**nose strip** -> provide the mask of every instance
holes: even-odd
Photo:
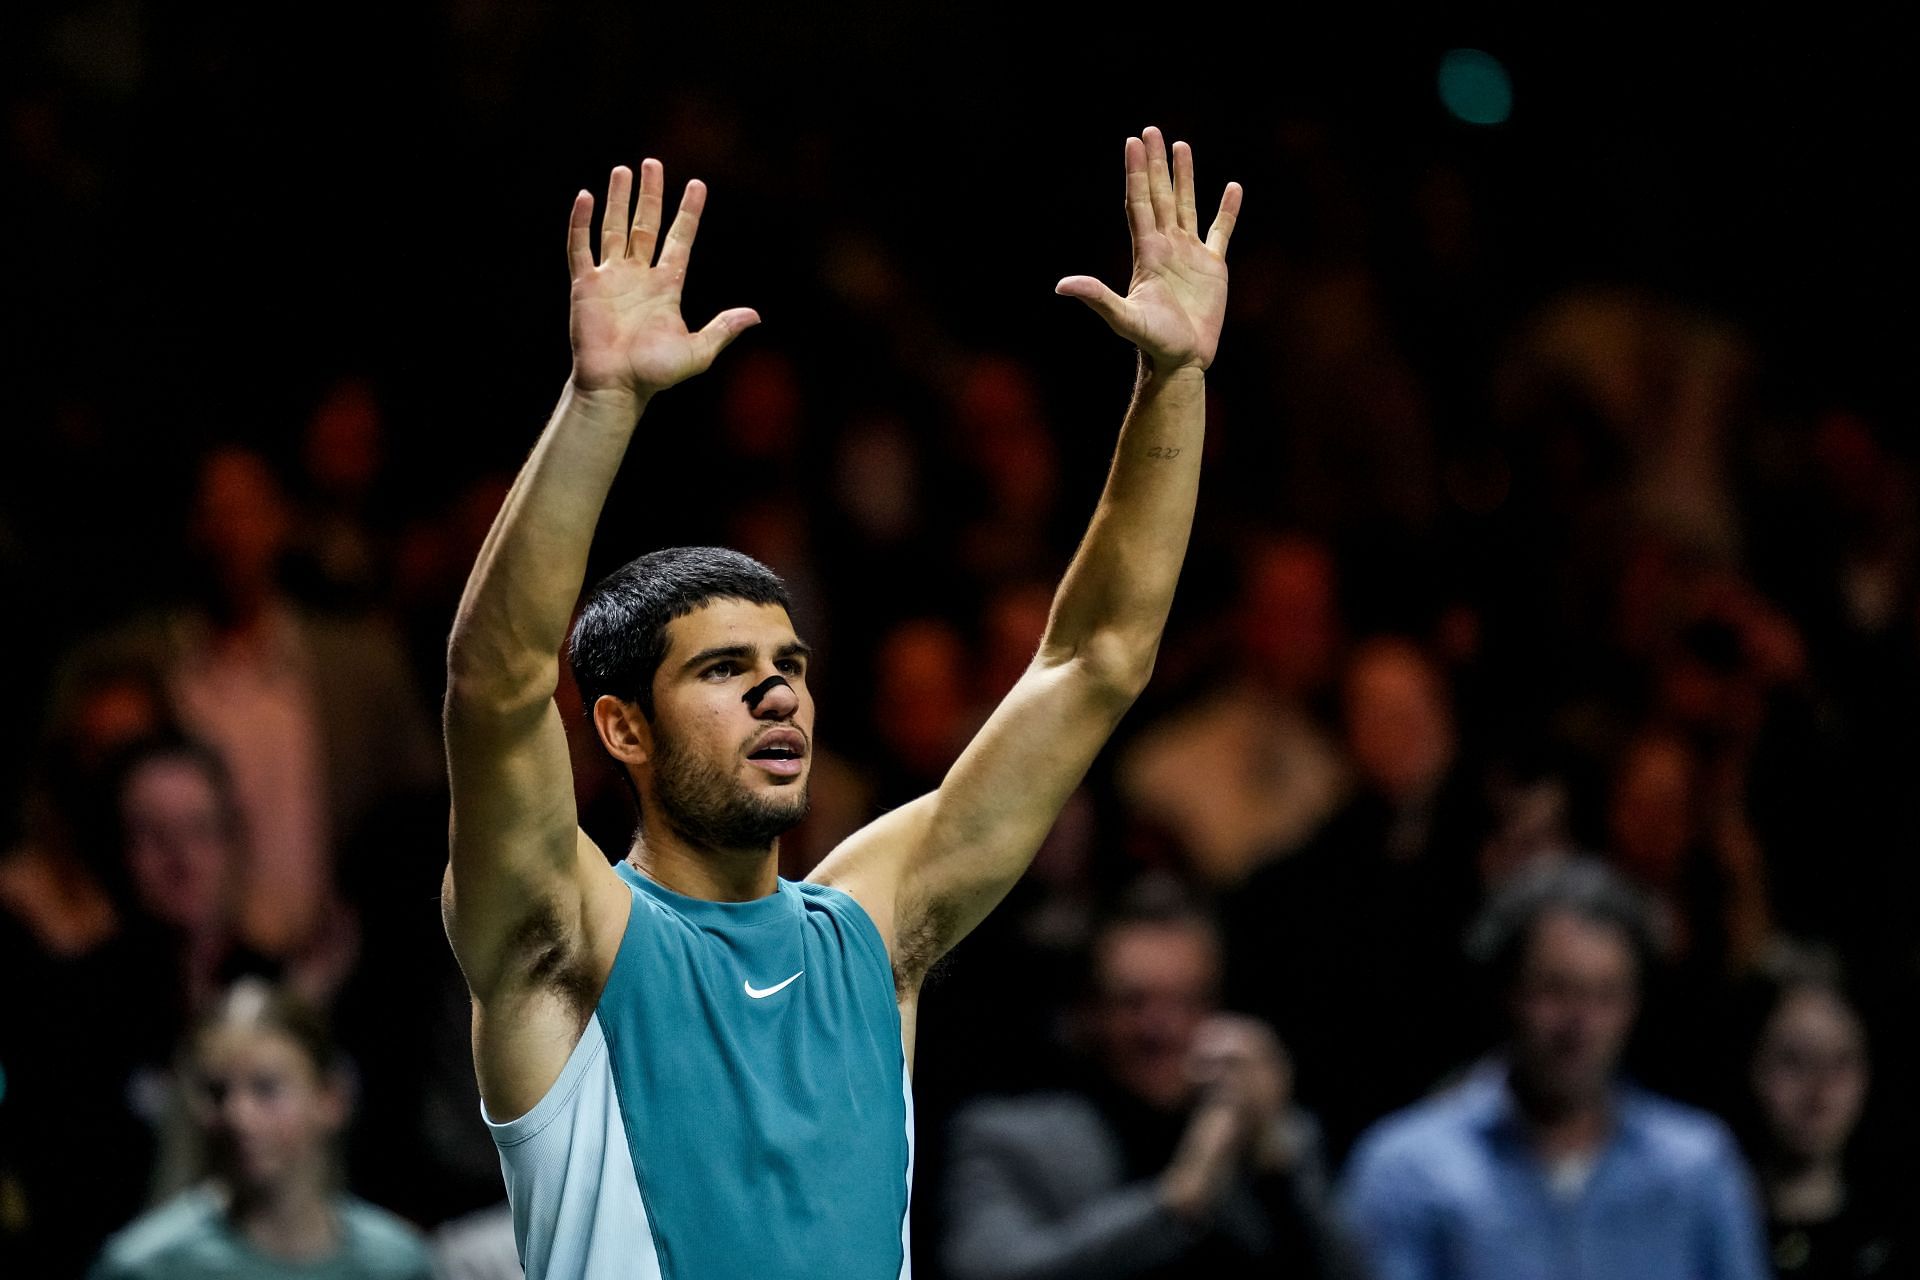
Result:
[[[751,711],[756,711],[762,700],[774,687],[785,686],[791,688],[790,684],[783,676],[775,675],[769,677],[747,691],[742,698]]]

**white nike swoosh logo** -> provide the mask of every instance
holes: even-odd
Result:
[[[777,993],[798,979],[805,972],[802,970],[774,986],[762,989],[757,989],[748,981],[744,981],[743,985],[746,993],[750,998],[763,999]]]

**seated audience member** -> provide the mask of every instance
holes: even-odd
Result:
[[[1605,867],[1582,860],[1542,866],[1516,876],[1490,907],[1475,933],[1476,950],[1505,996],[1510,1032],[1505,1049],[1450,1089],[1384,1120],[1362,1138],[1347,1169],[1341,1197],[1344,1214],[1378,1280],[1549,1280],[1589,1276],[1660,1280],[1759,1280],[1768,1274],[1757,1202],[1733,1140],[1719,1120],[1625,1084],[1617,1068],[1635,1017],[1639,988],[1652,951],[1644,904]]]
[[[335,845],[351,838],[382,803],[441,781],[432,729],[391,627],[377,616],[328,616],[300,606],[280,583],[293,512],[267,459],[250,450],[225,446],[212,451],[199,463],[189,531],[194,592],[177,608],[135,620],[81,647],[77,661],[100,649],[139,656],[159,670],[178,723],[220,755],[249,834],[244,860],[236,869],[235,898],[242,935],[258,952],[291,960],[331,946],[342,917],[335,895]]]
[[[1209,1277],[1337,1274],[1338,1258],[1326,1213],[1313,1124],[1291,1105],[1290,1071],[1279,1044],[1264,1024],[1218,1012],[1222,957],[1216,928],[1207,916],[1174,895],[1140,896],[1097,931],[1092,944],[1091,993],[1085,1015],[1087,1078],[1076,1090],[974,1102],[953,1121],[943,1262],[954,1280],[1012,1280],[1017,1277]]]
[[[192,1113],[204,1145],[206,1180],[134,1221],[110,1240],[90,1273],[94,1280],[193,1280],[220,1277],[386,1280],[425,1280],[430,1274],[427,1248],[411,1227],[381,1210],[334,1189],[333,1145],[348,1116],[348,1090],[327,1030],[318,1015],[289,994],[255,978],[236,983],[192,1037],[185,1069]]]
[[[1778,957],[1756,985],[1749,1076],[1753,1115],[1750,1145],[1764,1193],[1774,1267],[1784,1280],[1845,1280],[1912,1275],[1920,1266],[1920,1245],[1912,1226],[1913,1219],[1869,1172],[1856,1166],[1850,1146],[1868,1098],[1869,1062],[1864,1025],[1843,984],[1837,962],[1821,952],[1799,951]]]
[[[1342,635],[1335,561],[1327,548],[1302,536],[1257,540],[1242,553],[1243,577],[1225,632],[1231,637],[1221,661],[1208,666],[1219,673],[1195,699],[1148,724],[1120,756],[1117,783],[1131,810],[1175,836],[1199,873],[1218,886],[1237,884],[1263,863],[1294,851],[1326,821],[1345,799],[1350,780],[1338,744],[1320,722],[1317,707],[1335,675]]]
[[[1423,1095],[1479,1048],[1455,1003],[1470,974],[1461,943],[1481,894],[1479,859],[1493,827],[1492,811],[1459,746],[1446,675],[1426,651],[1404,638],[1379,637],[1357,646],[1343,675],[1344,735],[1360,788],[1301,852],[1258,869],[1227,901],[1226,926],[1232,944],[1230,1002],[1271,1022],[1294,1054],[1303,1094],[1313,1098],[1332,1153],[1338,1159],[1367,1124]]]
[[[100,768],[87,820],[97,827],[87,853],[113,907],[110,932],[81,954],[45,957],[11,970],[0,986],[0,1023],[19,1036],[6,1061],[14,1128],[24,1152],[17,1198],[32,1235],[31,1254],[49,1275],[76,1275],[107,1234],[145,1204],[153,1184],[157,1133],[165,1111],[167,1064],[186,1030],[222,988],[241,975],[272,972],[276,966],[236,942],[231,884],[244,835],[224,768],[212,751],[179,736],[159,736],[127,746]]]

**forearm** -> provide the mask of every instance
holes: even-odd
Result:
[[[1103,494],[1087,532],[1057,592],[1041,652],[1043,659],[1090,661],[1104,677],[1137,691],[1150,671],[1184,559],[1197,498],[1205,420],[1205,376],[1193,365],[1167,373],[1154,372],[1143,358],[1134,398],[1122,427]]]
[[[541,703],[551,696],[558,677],[557,656],[584,578],[593,532],[645,401],[628,392],[582,392],[569,382],[530,456],[521,469],[481,549],[462,596],[449,641],[449,697],[475,696],[492,701]]]

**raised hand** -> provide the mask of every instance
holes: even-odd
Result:
[[[687,184],[675,219],[654,262],[663,209],[664,171],[659,161],[647,158],[642,164],[636,211],[628,224],[632,172],[622,165],[611,171],[602,226],[599,262],[595,262],[590,240],[594,198],[583,189],[574,200],[569,228],[568,256],[571,279],[570,332],[574,358],[573,384],[587,392],[628,392],[643,398],[704,371],[723,348],[760,318],[751,308],[725,310],[696,332],[688,329],[681,315],[681,296],[691,250],[705,198],[705,185],[696,179]]]
[[[1238,183],[1228,183],[1212,226],[1202,241],[1198,228],[1193,161],[1190,147],[1184,141],[1173,145],[1171,163],[1160,130],[1150,127],[1125,143],[1126,207],[1133,248],[1133,275],[1124,298],[1093,277],[1073,275],[1058,282],[1056,293],[1081,299],[1101,315],[1115,332],[1137,345],[1159,374],[1185,367],[1205,369],[1214,359],[1223,320],[1228,278],[1224,255],[1241,207],[1242,191]]]

